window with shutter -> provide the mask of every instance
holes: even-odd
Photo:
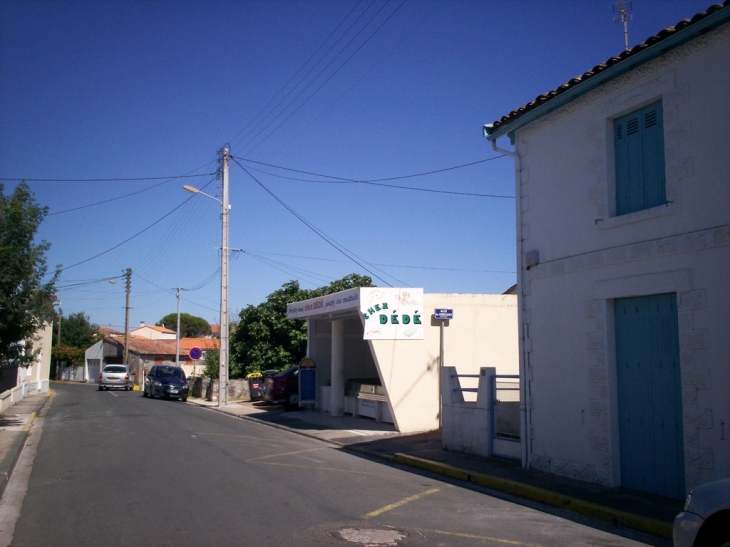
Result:
[[[615,120],[614,125],[616,180],[616,215],[622,215],[666,204],[666,193],[663,130],[662,105],[660,101]]]

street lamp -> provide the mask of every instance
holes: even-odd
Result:
[[[216,201],[221,204],[222,237],[221,250],[221,290],[220,313],[220,339],[219,362],[219,378],[218,407],[227,406],[228,392],[227,388],[228,382],[229,349],[228,338],[228,287],[229,283],[228,276],[228,218],[230,207],[228,200],[228,165],[229,151],[226,147],[219,151],[222,155],[222,177],[223,183],[222,200],[207,194],[192,186],[184,185],[183,189],[191,193],[200,194]]]

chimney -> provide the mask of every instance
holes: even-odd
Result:
[[[141,321],[140,324],[140,328],[145,326],[145,322],[143,321]]]

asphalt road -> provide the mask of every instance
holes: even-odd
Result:
[[[175,401],[144,399],[139,392],[99,392],[89,386],[58,385],[51,403],[36,421],[31,446],[36,452],[12,542],[13,546],[153,545],[278,546],[364,545],[555,546],[635,546],[641,543],[434,478],[363,458],[316,440]]]

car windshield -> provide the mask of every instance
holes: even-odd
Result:
[[[125,373],[127,369],[123,366],[108,366],[103,369],[103,372],[108,373]]]
[[[159,367],[157,373],[157,377],[170,377],[185,380],[185,375],[183,370],[178,368],[170,367]]]

